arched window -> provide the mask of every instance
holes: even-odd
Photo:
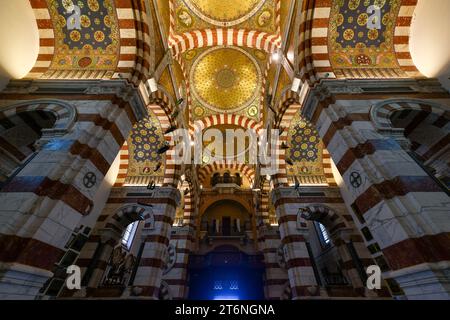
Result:
[[[321,240],[322,245],[326,246],[330,244],[331,242],[331,240],[327,231],[324,225],[319,222],[316,222],[316,227],[318,231],[320,242]]]
[[[122,243],[123,248],[127,249],[125,250],[130,250],[134,239],[137,228],[139,224],[139,221],[136,221],[128,225],[122,237],[121,243]]]

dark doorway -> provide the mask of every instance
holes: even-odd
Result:
[[[248,255],[240,251],[235,246],[223,246],[217,248],[212,252],[206,255],[192,255],[189,259],[189,300],[264,300],[263,274],[264,272],[263,255]]]
[[[224,236],[230,236],[231,234],[231,218],[229,217],[223,217],[222,220],[222,232]]]

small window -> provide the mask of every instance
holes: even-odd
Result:
[[[317,225],[320,232],[319,231],[319,236],[321,241],[323,245],[329,245],[331,242],[329,235],[324,225],[318,222],[317,221]]]
[[[122,245],[126,250],[130,250],[133,242],[134,238],[139,222],[140,221],[136,221],[128,225],[122,237]]]

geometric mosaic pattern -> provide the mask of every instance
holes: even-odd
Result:
[[[289,148],[288,152],[289,154],[288,158],[294,163],[291,165],[287,164],[288,175],[293,175],[297,176],[308,175],[319,176],[323,175],[322,152],[323,147],[317,131],[312,124],[301,117],[299,113],[293,119],[289,130],[287,144]]]
[[[401,2],[400,0],[334,0],[333,3],[330,17],[329,40],[330,60],[334,68],[356,68],[360,67],[369,68],[398,68],[393,43],[395,25]],[[379,16],[381,21],[371,8],[374,4],[379,10]],[[375,28],[373,24],[379,24]],[[374,16],[375,20],[370,19]]]
[[[113,0],[106,0],[102,1],[96,0],[47,0],[49,10],[55,32],[55,55],[52,64],[51,69],[62,70],[89,70],[91,69],[109,71],[111,74],[116,68],[119,56],[120,41],[117,18]]]
[[[164,174],[164,156],[156,152],[163,144],[165,140],[158,122],[157,118],[146,118],[134,125],[128,141],[130,157],[129,158],[130,160],[128,174],[130,176],[160,176]]]

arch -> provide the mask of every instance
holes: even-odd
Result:
[[[49,11],[47,5],[45,1],[37,0],[29,0],[35,16],[36,18],[39,34],[40,39],[39,40],[40,45],[39,48],[39,52],[37,60],[34,66],[27,75],[26,78],[31,78],[36,79],[41,77],[49,68],[52,62],[55,49],[55,36],[52,22]]]
[[[270,34],[265,32],[253,30],[228,28],[228,29],[217,28],[215,29],[209,29],[189,31],[179,35],[171,33],[168,40],[173,55],[177,56],[187,51],[197,48],[219,46],[236,46],[253,48],[264,51],[270,54],[281,47],[281,38],[279,34]]]
[[[440,104],[435,102],[418,99],[402,98],[398,98],[396,99],[392,99],[384,100],[372,106],[370,110],[370,117],[375,127],[379,131],[389,131],[393,132],[397,131],[403,132],[403,129],[396,129],[394,128],[390,119],[394,112],[406,110],[413,110],[422,111],[426,113],[433,113],[450,121],[450,111],[448,111],[449,107]]]
[[[175,16],[173,0],[169,0],[170,20],[170,30],[168,40],[173,56],[178,56],[187,51],[192,49],[204,47],[225,45],[244,46],[261,50],[270,53],[281,47],[281,29],[279,16],[281,11],[281,0],[276,0],[276,29],[275,34],[269,34],[261,31],[253,30],[230,28],[219,28],[187,31],[181,34],[175,34]]]
[[[333,209],[328,206],[321,204],[312,204],[307,206],[300,208],[298,213],[297,220],[297,227],[302,227],[302,219],[319,222],[325,226],[329,232],[331,237],[337,230],[349,228],[344,218],[338,213]]]
[[[207,209],[216,203],[222,201],[230,201],[239,203],[242,206],[246,209],[249,214],[253,216],[253,213],[254,209],[250,203],[249,201],[245,201],[240,197],[236,195],[232,194],[218,194],[220,195],[208,197],[204,202],[200,204],[199,213],[199,217],[200,217],[205,213]]]
[[[194,126],[192,129],[196,132],[202,132],[206,128],[218,125],[224,124],[235,125],[243,128],[250,129],[254,129],[258,135],[262,128],[263,129],[261,124],[251,119],[244,116],[233,114],[216,114],[218,115],[213,115],[204,118],[200,120],[195,121]]]
[[[47,138],[57,136],[61,136],[69,132],[76,120],[77,116],[77,112],[75,107],[65,101],[53,99],[39,99],[35,100],[30,100],[6,106],[0,109],[0,119],[6,118],[20,113],[34,111],[46,111],[51,113],[55,116],[56,120],[53,128],[45,129],[42,130],[42,138]]]
[[[152,229],[155,225],[155,220],[153,212],[150,206],[145,207],[141,205],[135,204],[128,204],[123,206],[116,210],[114,214],[107,219],[105,223],[104,228],[111,229],[115,231],[121,235],[123,231],[130,223],[137,221],[145,221],[145,228]]]
[[[245,164],[232,163],[220,162],[215,162],[200,168],[198,172],[198,178],[201,184],[203,184],[207,178],[217,170],[225,169],[236,170],[245,175],[249,181],[251,186],[253,184],[255,176],[255,170],[249,166]]]

